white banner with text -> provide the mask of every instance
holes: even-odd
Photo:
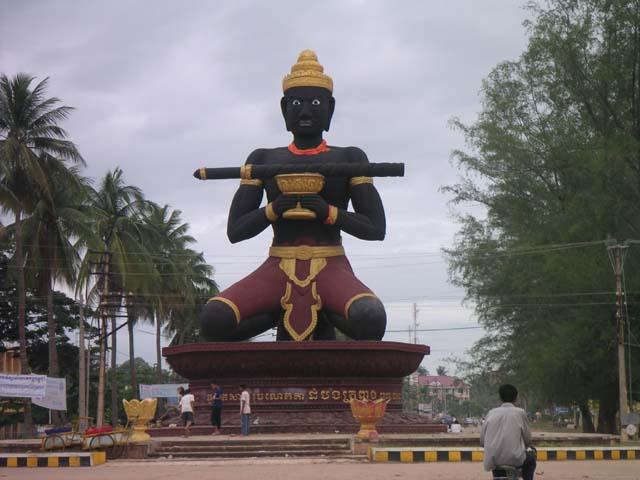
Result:
[[[45,395],[47,382],[47,377],[44,375],[31,375],[9,374],[0,374],[0,397],[41,397]]]

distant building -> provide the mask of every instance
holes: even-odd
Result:
[[[426,376],[418,376],[418,385],[427,387],[427,395],[441,400],[445,398],[457,400],[460,402],[470,400],[470,386],[460,379],[454,377],[443,375],[432,376],[428,375]]]
[[[11,347],[0,351],[0,373],[9,374],[20,374],[21,370],[19,351],[19,347]]]

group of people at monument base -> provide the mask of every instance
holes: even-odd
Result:
[[[191,426],[194,424],[194,409],[195,397],[189,390],[179,386],[178,390],[179,398],[179,407],[182,420],[184,424],[184,436],[189,438]],[[211,400],[211,425],[215,427],[211,435],[217,435],[221,433],[222,419],[221,421],[223,403],[222,402],[223,388],[213,382],[210,386],[212,391]],[[240,405],[241,431],[242,435],[247,436],[250,430],[251,400],[246,385],[241,384]]]

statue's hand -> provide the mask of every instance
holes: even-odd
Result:
[[[316,213],[318,220],[323,221],[327,218],[329,211],[329,205],[324,199],[324,198],[317,194],[311,194],[309,195],[302,195],[299,197],[300,201],[302,207],[310,210]]]
[[[293,196],[289,196],[281,194],[272,203],[272,208],[274,213],[279,217],[281,217],[283,212],[287,210],[295,208],[299,197]]]

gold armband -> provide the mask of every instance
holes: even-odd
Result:
[[[246,185],[253,186],[262,187],[263,183],[262,180],[258,179],[241,179],[240,181],[240,185]]]
[[[278,220],[278,216],[273,210],[272,203],[268,203],[265,208],[265,214],[267,218],[270,222],[274,222]]]
[[[373,184],[373,178],[371,177],[359,176],[361,177],[352,177],[350,180],[350,185],[352,186],[356,186],[362,184]]]

